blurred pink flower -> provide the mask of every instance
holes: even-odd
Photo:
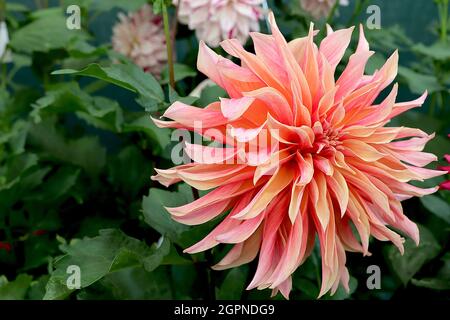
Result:
[[[178,18],[181,23],[188,25],[189,29],[196,31],[197,38],[206,42],[210,47],[217,47],[222,40],[232,38],[237,39],[243,44],[246,42],[251,31],[259,31],[259,20],[263,17],[261,4],[264,0],[174,0],[174,3],[179,6],[178,11]]]
[[[3,63],[8,63],[12,62],[12,56],[11,51],[6,47],[9,43],[9,36],[7,26],[5,22],[4,21],[0,21],[0,64]]]
[[[440,187],[443,189],[450,190],[450,180],[441,183]],[[444,166],[439,168],[440,170],[447,171],[448,174],[450,174],[450,165],[448,166]],[[450,156],[448,153],[445,157],[446,161],[450,164]],[[450,138],[450,133],[449,136],[448,134],[449,138]]]
[[[162,18],[153,14],[151,6],[146,4],[140,10],[126,15],[119,12],[119,17],[120,21],[113,28],[112,44],[115,51],[124,55],[131,59],[135,64],[139,66],[145,71],[159,77],[160,73],[167,62],[167,56]]]
[[[300,0],[301,5],[303,9],[313,16],[314,18],[319,19],[323,17],[327,17],[329,14],[331,10],[336,3],[337,0]],[[348,0],[339,0],[339,5],[343,6],[347,6],[349,4]]]
[[[320,296],[329,291],[334,294],[340,282],[348,291],[349,275],[346,265],[346,251],[369,255],[369,237],[392,242],[403,252],[403,239],[392,227],[419,242],[419,228],[403,214],[401,200],[434,193],[439,187],[421,189],[407,182],[440,176],[444,172],[423,168],[437,158],[433,154],[422,152],[425,144],[435,136],[414,128],[385,126],[391,119],[408,110],[422,105],[427,93],[413,101],[397,103],[396,99],[398,86],[394,84],[389,94],[381,102],[375,102],[381,92],[390,86],[397,74],[398,54],[396,50],[382,67],[372,74],[364,74],[367,61],[373,54],[361,28],[357,48],[342,72],[336,78],[335,71],[350,43],[353,28],[334,31],[329,27],[327,37],[317,46],[314,42],[315,32],[312,27],[306,37],[287,42],[277,27],[274,16],[269,14],[272,35],[251,33],[256,53],[247,52],[237,39],[225,40],[221,45],[228,54],[241,61],[237,64],[218,55],[201,42],[198,59],[198,69],[228,92],[229,97],[200,108],[176,102],[162,115],[171,121],[153,119],[159,127],[188,129],[223,144],[217,147],[186,143],[185,151],[194,162],[164,170],[157,169],[157,175],[151,178],[167,186],[182,181],[200,190],[214,189],[201,198],[183,206],[167,209],[175,220],[186,225],[198,225],[214,219],[225,213],[224,219],[208,236],[184,251],[192,254],[207,250],[221,243],[235,245],[214,268],[218,270],[235,267],[252,261],[259,255],[256,272],[248,288],[273,289],[273,295],[279,291],[287,298],[292,286],[291,275],[310,255],[318,238],[322,260],[322,282]],[[266,148],[252,149],[240,142],[257,142],[271,141]]]

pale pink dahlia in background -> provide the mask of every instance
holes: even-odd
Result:
[[[449,174],[450,174],[450,155],[448,154],[444,156],[446,161],[449,163],[449,166],[440,167],[439,169],[445,171]],[[450,190],[450,180],[444,182],[439,186],[443,189]],[[448,136],[450,139],[450,134]]]
[[[264,0],[173,0],[178,7],[178,18],[181,23],[188,25],[189,29],[195,30],[197,38],[204,41],[211,47],[218,47],[221,40],[228,39],[237,39],[244,45],[251,31],[259,31],[259,20],[263,18],[262,9],[261,5]]]
[[[9,35],[7,27],[6,22],[2,21],[0,21],[0,64],[4,63],[8,63],[12,62],[12,58],[11,51],[6,47],[9,43]]]
[[[300,0],[301,6],[304,10],[313,16],[314,18],[319,19],[323,17],[327,17],[330,13],[332,8],[336,4],[337,0]],[[344,6],[348,6],[349,3],[348,0],[339,0],[339,5]]]
[[[129,58],[146,72],[151,73],[156,76],[159,76],[167,61],[167,56],[162,18],[159,16],[154,15],[150,5],[145,5],[140,10],[127,14],[119,13],[119,17],[120,21],[114,26],[112,40],[113,49]]]
[[[313,42],[315,33],[311,27],[309,36],[286,42],[270,13],[271,35],[251,33],[256,53],[246,52],[238,40],[224,40],[221,45],[227,53],[241,60],[241,66],[217,55],[204,44],[200,44],[198,69],[227,91],[230,97],[200,108],[176,102],[163,115],[171,121],[153,119],[159,127],[184,128],[228,144],[224,148],[186,143],[186,152],[194,162],[158,172],[153,178],[166,186],[183,181],[200,190],[213,190],[194,202],[168,210],[176,221],[189,225],[199,225],[224,214],[224,219],[209,235],[185,251],[191,254],[207,250],[221,243],[235,245],[227,255],[212,268],[219,270],[238,266],[252,261],[259,255],[256,273],[248,288],[270,288],[288,297],[291,287],[291,275],[311,253],[317,235],[319,240],[322,262],[322,277],[321,296],[330,290],[334,294],[340,282],[348,290],[349,275],[346,265],[346,251],[359,252],[369,256],[369,239],[371,235],[382,241],[392,241],[402,253],[404,239],[389,227],[397,229],[419,243],[418,227],[403,214],[401,200],[433,193],[437,188],[421,189],[407,183],[412,180],[422,180],[439,175],[443,172],[422,168],[436,159],[435,155],[421,151],[432,136],[418,129],[386,126],[390,119],[425,102],[426,93],[415,101],[396,103],[397,83],[393,86],[386,98],[379,103],[375,101],[381,91],[390,85],[397,73],[398,53],[394,52],[383,67],[371,75],[364,75],[366,63],[372,54],[361,27],[358,46],[341,75],[335,79],[335,70],[350,42],[353,28],[333,31],[329,27],[329,34],[318,46]],[[250,142],[260,139],[277,142],[256,150],[248,148]]]

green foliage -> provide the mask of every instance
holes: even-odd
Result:
[[[437,273],[435,277],[431,278],[424,278],[419,280],[415,279],[412,279],[412,282],[415,286],[427,288],[435,290],[450,290],[450,256],[448,253],[441,259],[442,263],[442,266]]]
[[[32,280],[31,276],[25,274],[21,274],[13,281],[9,282],[5,276],[0,277],[0,300],[20,300],[24,299],[30,284]]]
[[[61,251],[65,254],[55,260],[54,269],[48,282],[44,299],[56,299],[65,297],[72,291],[66,285],[68,277],[67,271],[70,266],[78,266],[81,271],[81,288],[86,288],[110,274],[121,270],[137,266],[141,266],[147,271],[151,272],[160,265],[165,255],[169,254],[170,246],[168,240],[163,240],[159,246],[155,245],[149,247],[144,243],[136,239],[128,237],[120,231],[111,229],[101,230],[99,236],[92,238],[86,238],[78,240],[72,240],[70,244],[65,244],[61,245]]]
[[[422,203],[429,211],[448,223],[449,225],[450,223],[450,206],[446,201],[441,198],[437,196],[431,195],[429,195],[429,196],[421,198]]]
[[[235,268],[229,271],[225,277],[222,284],[219,288],[216,288],[216,295],[217,299],[222,300],[240,300],[246,285],[246,281],[249,270],[245,266],[240,268]]]
[[[392,269],[405,286],[409,282],[416,273],[421,269],[423,265],[437,256],[442,248],[433,236],[431,232],[424,227],[420,227],[420,234],[421,238],[420,243],[417,247],[411,239],[407,239],[404,245],[405,247],[405,252],[402,256],[396,247],[390,247],[387,253],[387,257],[391,263]]]
[[[128,64],[114,64],[109,67],[102,67],[97,64],[92,64],[80,71],[68,69],[59,70],[52,73],[54,75],[62,75],[67,74],[87,76],[99,79],[116,85],[133,92],[139,95],[137,102],[147,109],[147,111],[153,111],[165,106],[164,99],[164,93],[160,85],[153,76],[145,72],[136,65],[130,63]]]
[[[31,15],[32,22],[15,32],[11,38],[10,45],[19,52],[29,53],[36,52],[48,52],[51,50],[69,47],[81,41],[87,40],[88,36],[86,33],[81,30],[69,30],[66,26],[66,18],[60,8],[53,8],[49,9],[38,11]]]
[[[13,62],[0,66],[0,299],[206,299],[214,298],[232,300],[271,299],[270,290],[245,290],[254,272],[256,262],[226,271],[212,271],[210,267],[223,257],[231,246],[225,245],[192,256],[182,251],[200,240],[218,224],[222,216],[204,225],[189,227],[171,219],[165,208],[186,204],[195,200],[191,188],[182,182],[168,189],[151,180],[155,168],[170,168],[171,130],[157,128],[151,118],[159,118],[170,104],[176,101],[203,107],[227,95],[223,88],[212,84],[193,96],[192,92],[205,78],[195,68],[198,43],[193,32],[179,24],[175,44],[175,86],[170,88],[167,65],[159,77],[154,77],[111,49],[109,36],[115,13],[136,10],[146,3],[151,3],[156,14],[167,8],[172,20],[175,13],[171,0],[62,0],[62,7],[32,9],[18,2],[7,1],[6,20],[10,33]],[[404,201],[405,212],[414,221],[420,223],[421,242],[417,247],[411,239],[406,239],[404,256],[389,243],[371,241],[369,258],[348,252],[347,265],[351,275],[349,293],[340,286],[334,295],[325,294],[323,300],[408,298],[413,297],[449,298],[450,289],[450,257],[449,252],[450,192],[441,191],[433,195]],[[398,47],[401,54],[398,80],[400,84],[399,101],[413,100],[427,90],[430,95],[422,110],[413,110],[393,119],[389,125],[417,127],[436,136],[425,149],[441,158],[450,151],[449,127],[450,40],[434,20],[431,33],[419,42],[411,39],[401,26],[385,26],[380,30],[365,30],[375,54],[369,61],[366,72],[372,73],[381,68],[387,57]],[[294,274],[291,299],[317,299],[320,290],[321,268],[320,250],[317,245],[310,256]],[[269,0],[269,6],[277,16],[277,22],[288,39],[306,36],[311,18],[300,8],[299,1]],[[364,6],[357,7],[358,0],[327,20],[336,29],[365,20]],[[64,7],[73,4],[81,6],[82,30],[68,30]],[[379,265],[382,271],[380,291],[366,289],[367,267],[372,264]],[[80,289],[67,288],[68,266],[80,266]],[[431,188],[445,180],[442,176],[420,184]],[[315,22],[315,28],[323,31],[315,37],[323,38],[326,20]],[[267,31],[267,25],[262,21],[260,30]],[[357,37],[353,37],[351,46],[355,49]],[[279,294],[272,299],[282,299]]]
[[[176,82],[180,81],[186,78],[195,77],[197,74],[195,70],[194,70],[190,67],[186,65],[176,63],[174,64],[175,80]],[[169,82],[169,74],[167,66],[163,71],[161,77],[161,83],[164,84],[168,84]]]

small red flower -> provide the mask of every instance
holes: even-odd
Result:
[[[48,231],[43,229],[39,229],[34,231],[31,233],[35,236],[41,236],[47,234]]]
[[[0,250],[2,250],[2,249],[8,252],[10,252],[12,248],[11,244],[7,242],[1,242],[0,240]]]

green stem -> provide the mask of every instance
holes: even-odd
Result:
[[[209,266],[210,265],[212,264],[213,260],[211,249],[205,252],[205,257],[208,264],[207,269],[208,292],[208,294],[209,300],[214,301],[216,300],[215,287],[215,275],[214,273]]]
[[[3,58],[5,55],[5,54],[1,57],[0,58],[0,63],[2,70],[1,68],[2,80],[0,86],[3,90],[4,89],[6,88],[7,78],[7,66],[4,62],[3,64]]]
[[[5,0],[0,0],[0,22],[3,21],[5,21],[6,15],[6,5]]]
[[[444,104],[444,92],[442,91],[440,91],[438,97],[437,96],[438,104],[437,102],[438,109],[438,111],[441,115],[441,112],[443,112],[445,107]]]
[[[321,285],[321,276],[319,268],[319,262],[317,257],[314,251],[312,255],[311,255],[313,262],[315,266],[316,275],[316,279],[319,289]]]
[[[11,246],[11,252],[15,261],[17,258],[16,252],[15,250],[14,243],[15,243],[13,235],[11,231],[10,219],[9,217],[5,217],[5,220],[4,218],[6,228],[5,229],[6,240]]]
[[[440,40],[445,43],[447,40],[447,32],[448,14],[448,10],[449,0],[442,0],[438,5],[439,10],[440,22],[441,26],[440,27]]]
[[[429,115],[432,116],[433,116],[435,112],[436,100],[436,93],[434,93],[433,95],[432,93],[431,99],[429,111]]]
[[[169,82],[171,87],[175,89],[175,80],[174,71],[173,58],[172,43],[169,24],[169,20],[167,7],[164,1],[163,2],[162,7],[164,30],[166,40],[167,54],[168,58],[169,74]]]
[[[326,20],[326,24],[331,24],[331,23],[336,11],[339,4],[339,1],[336,1]]]
[[[197,189],[193,187],[191,187],[192,191],[192,193],[194,200],[196,200],[200,198],[199,193]]]
[[[367,1],[368,0],[359,0],[356,4],[352,15],[348,23],[347,22],[347,26],[351,26],[355,24],[354,23],[356,19],[360,14]]]

